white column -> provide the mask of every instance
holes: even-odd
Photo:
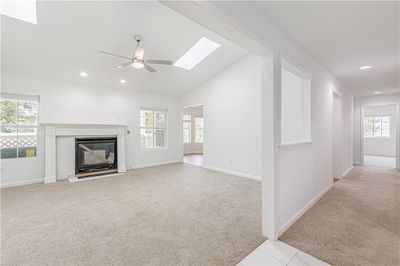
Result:
[[[56,139],[55,126],[52,126],[48,125],[50,126],[45,126],[45,175],[44,182],[45,184],[50,183],[56,182]]]
[[[118,127],[117,143],[117,147],[118,151],[117,150],[118,158],[118,172],[126,172],[126,168],[125,149],[125,127],[121,126],[122,127]]]
[[[279,144],[280,128],[279,116],[280,104],[280,56],[274,54],[273,59],[272,56],[263,58],[262,63],[262,85],[261,98],[262,114],[261,118],[262,130],[262,211],[262,231],[265,236],[272,240],[276,240],[279,236],[278,213],[278,204],[277,163],[277,145]]]

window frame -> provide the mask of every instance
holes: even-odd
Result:
[[[168,109],[164,109],[148,107],[141,107],[139,113],[139,128],[140,148],[143,150],[164,149],[168,149]],[[151,148],[147,148],[143,146],[142,145],[142,129],[151,129],[153,132],[153,144]],[[153,126],[151,127],[142,126],[142,111],[152,112],[153,114]],[[156,132],[154,131],[158,129],[159,130],[164,130],[165,132],[165,145],[161,147],[155,145],[156,138],[155,137]],[[155,126],[156,122],[154,118],[155,118],[155,113],[158,112],[164,113],[165,119],[165,127],[157,127]]]
[[[283,149],[305,145],[309,145],[313,143],[312,124],[312,93],[313,89],[312,82],[313,78],[312,73],[300,66],[294,63],[285,57],[281,57],[281,61],[280,72],[281,75],[280,80],[281,84],[279,94],[280,99],[279,104],[280,114],[279,112],[280,119],[279,126],[280,130],[279,133],[279,143],[278,148]],[[283,78],[283,72],[285,71],[292,75],[301,80],[301,92],[300,105],[302,109],[301,126],[301,130],[302,134],[301,138],[294,140],[288,140],[290,141],[284,139],[284,134],[283,111],[284,106],[283,91],[284,89],[282,85],[284,83]]]
[[[363,134],[364,138],[368,138],[377,139],[382,138],[386,139],[390,139],[392,138],[391,131],[391,116],[390,114],[387,114],[383,115],[364,115],[363,122]],[[388,130],[389,134],[388,136],[383,136],[382,134],[383,130],[382,123],[382,118],[385,118],[389,118],[388,126],[389,126]],[[372,135],[367,135],[365,134],[366,118],[372,118]],[[375,125],[375,119],[378,118],[379,118],[380,124],[380,135],[375,135],[375,129],[374,131]]]
[[[182,140],[184,144],[191,144],[192,142],[192,116],[187,114],[183,114],[182,119]],[[187,130],[189,131],[188,134],[189,139],[188,142],[185,141],[184,136],[184,131]],[[189,123],[189,128],[184,128],[185,123]],[[190,119],[185,119],[185,115],[186,116],[190,117]]]
[[[36,156],[27,157],[29,156],[23,157],[18,157],[19,151],[18,152],[19,147],[17,147],[17,157],[9,158],[1,158],[1,160],[9,160],[7,161],[16,160],[38,160],[41,155],[41,143],[40,120],[40,97],[41,96],[37,95],[17,94],[4,92],[0,92],[0,99],[20,101],[28,101],[37,102],[37,114],[36,125],[18,125],[18,123],[15,125],[1,124],[0,127],[9,127],[17,129],[17,142],[18,140],[18,134],[19,128],[32,128],[36,129]],[[17,112],[17,122],[18,120],[18,110]],[[18,104],[17,107],[18,109]]]
[[[195,136],[194,140],[196,144],[197,143],[203,143],[204,141],[204,117],[202,116],[196,116],[194,120]],[[197,141],[197,134],[198,128],[196,127],[197,123],[196,125],[196,119],[202,119],[202,126],[201,130],[203,134],[202,133],[203,138],[202,136],[202,141]]]

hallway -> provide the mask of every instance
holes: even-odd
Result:
[[[395,157],[381,156],[368,155],[364,155],[364,165],[369,166],[379,166],[383,167],[392,168],[392,169],[396,167],[396,159]]]
[[[347,176],[336,183],[333,188],[302,217],[281,236],[280,240],[333,265],[399,265],[399,248],[400,232],[398,224],[400,216],[400,201],[399,197],[400,181],[400,173],[393,169],[368,166],[355,167]]]

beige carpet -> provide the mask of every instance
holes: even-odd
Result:
[[[184,164],[174,164],[132,171],[125,175],[76,183],[60,182],[47,185],[40,184],[6,189],[2,189],[1,238],[1,265],[178,265],[234,265],[265,240],[261,233],[261,183],[255,181],[211,171],[195,166]]]
[[[336,183],[334,187],[279,239],[332,265],[400,265],[400,179],[400,173],[389,168],[369,167],[356,167],[349,175]]]

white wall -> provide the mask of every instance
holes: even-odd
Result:
[[[353,114],[354,116],[353,121],[354,119],[353,149],[354,151],[353,160],[355,164],[363,164],[363,146],[362,148],[363,141],[361,137],[362,133],[362,109],[367,106],[374,106],[394,104],[400,104],[400,98],[399,94],[388,94],[386,95],[379,95],[362,97],[358,97],[354,99],[354,109]],[[400,140],[397,144],[397,149],[400,150]],[[399,116],[397,113],[397,125],[399,125]],[[400,158],[397,158],[398,164],[398,168],[400,164]],[[397,131],[397,139],[399,139],[399,134]]]
[[[273,23],[267,16],[258,9],[256,4],[252,5],[247,2],[217,2],[176,3],[166,2],[165,4],[171,6],[185,15],[220,34],[224,37],[239,44],[253,52],[259,52],[263,53],[267,50],[272,51],[275,57],[282,57],[290,63],[311,74],[311,129],[312,143],[307,145],[296,145],[283,148],[277,146],[274,158],[274,175],[263,176],[263,180],[273,178],[277,183],[274,189],[277,193],[274,209],[269,208],[268,197],[263,197],[263,231],[268,237],[275,238],[284,231],[304,213],[332,184],[333,171],[332,166],[333,159],[332,146],[332,122],[333,88],[342,94],[343,131],[342,136],[344,148],[340,154],[343,159],[343,169],[349,169],[352,165],[352,92],[346,88],[338,81],[318,62],[311,56],[280,28]],[[280,89],[280,72],[274,71],[274,86]],[[279,127],[280,113],[274,113],[274,127]],[[263,186],[263,193],[267,193],[270,182],[266,182]],[[269,230],[271,223],[277,223],[274,227],[275,233]],[[265,164],[262,167],[270,167]]]
[[[118,88],[106,88],[89,86],[79,83],[66,82],[61,80],[55,80],[36,78],[8,73],[2,73],[2,92],[36,95],[40,95],[40,110],[39,117],[41,123],[104,124],[124,124],[131,133],[126,135],[126,164],[128,169],[132,166],[136,167],[167,162],[174,162],[180,160],[178,152],[179,103],[178,98],[131,92],[128,88],[124,89]],[[139,112],[141,106],[146,107],[155,107],[168,109],[168,145],[167,149],[145,150],[140,149]],[[8,159],[1,160],[2,185],[7,184],[42,179],[44,175],[43,148],[43,129],[40,133],[38,158]],[[64,155],[69,158],[63,158],[70,163],[57,171],[61,179],[67,173],[72,171],[71,164],[73,149],[63,153],[60,149],[58,153],[60,157]],[[70,146],[72,139],[62,138],[56,140],[61,149]]]
[[[364,137],[364,154],[369,155],[392,156],[392,157],[396,156],[396,130],[397,126],[396,115],[396,105],[387,105],[385,106],[369,106],[364,108],[364,116],[383,116],[390,115],[390,137]]]
[[[204,166],[231,172],[238,174],[256,178],[261,176],[261,59],[254,55],[249,55],[233,64],[210,79],[185,95],[181,99],[181,106],[187,106],[203,104],[204,126],[204,141],[203,145],[204,161]]]
[[[196,153],[198,154],[203,153],[203,143],[196,143],[195,140],[195,118],[198,117],[203,117],[203,107],[201,106],[196,106],[194,107],[188,107],[183,109],[183,114],[192,116],[191,117],[191,143],[184,143],[184,154],[192,154]]]
[[[343,117],[342,110],[342,103],[341,98],[338,94],[334,94],[333,99],[333,126],[332,130],[333,140],[333,177],[340,178],[345,170],[343,168],[343,159],[341,155],[342,151],[345,147],[343,146],[342,135],[343,128],[342,127],[342,121]]]

